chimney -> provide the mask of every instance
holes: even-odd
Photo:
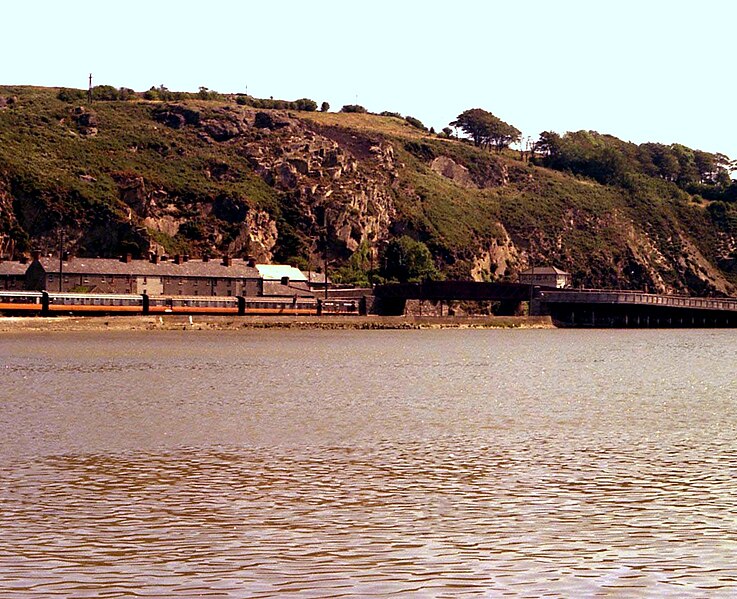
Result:
[[[250,255],[247,259],[247,265],[250,267],[255,268],[256,266],[256,260],[254,257],[250,257]]]
[[[228,255],[227,254],[223,256],[222,261],[222,265],[226,266],[227,267],[231,266],[232,262],[232,258]]]
[[[190,258],[189,254],[184,254],[183,257],[183,262],[187,262],[191,259]]]
[[[161,255],[160,260],[161,261],[163,262],[168,260],[169,257],[166,255]]]
[[[202,255],[202,262],[209,262],[209,258],[210,260],[209,254],[206,253]]]
[[[121,256],[120,261],[124,263],[130,263],[132,260],[132,254],[130,253],[126,253],[125,255]]]
[[[160,260],[160,255],[159,257],[158,253],[151,253],[150,260],[153,264],[159,264]]]
[[[31,257],[33,261],[37,261],[41,258],[41,254],[40,250],[32,250],[31,255]],[[27,259],[25,255],[23,256],[22,257],[22,263],[27,263]]]
[[[183,260],[181,255],[180,254],[176,254],[174,258],[175,265],[176,264],[182,264]]]
[[[24,255],[22,255],[19,260],[20,264],[24,264],[24,265],[28,263],[28,258]],[[38,260],[40,256],[40,251],[37,256],[34,257],[34,261]],[[35,250],[32,254],[36,254]]]
[[[281,284],[288,287],[290,280],[288,276],[285,276],[281,277]]]

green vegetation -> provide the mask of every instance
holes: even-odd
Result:
[[[633,144],[591,131],[558,134],[544,131],[530,153],[514,152],[508,147],[519,138],[519,131],[483,109],[464,110],[452,124],[469,138],[456,138],[450,126],[435,136],[417,119],[386,111],[377,116],[356,105],[346,105],[337,114],[307,98],[294,101],[256,99],[243,94],[226,96],[203,87],[196,93],[172,92],[162,85],[140,93],[103,85],[93,88],[92,104],[87,106],[87,90],[0,87],[0,249],[16,256],[33,248],[54,252],[62,232],[67,245],[81,254],[116,255],[129,251],[139,256],[153,249],[170,253],[247,253],[258,250],[259,235],[265,235],[272,260],[301,264],[315,263],[327,250],[334,280],[364,285],[381,280],[407,281],[441,277],[510,280],[532,260],[570,270],[576,285],[666,289],[704,293],[725,293],[737,277],[737,185],[729,177],[734,164],[726,157],[676,145]],[[341,230],[325,231],[325,211],[341,215]],[[374,199],[385,201],[386,220],[380,220]],[[341,163],[327,161],[332,152],[342,155]]]
[[[266,99],[255,98],[247,95],[240,94],[236,96],[236,104],[262,109],[279,110],[294,110],[310,112],[317,110],[317,104],[314,100],[307,98],[302,98],[295,101],[276,100],[272,98]],[[323,103],[325,106],[327,103]]]
[[[737,199],[737,188],[729,176],[735,165],[726,156],[691,149],[679,144],[666,145],[654,143],[634,144],[622,141],[612,136],[600,134],[594,131],[581,131],[568,133],[562,136],[554,132],[546,131],[541,134],[535,146],[535,161],[544,166],[585,176],[607,185],[633,185],[633,175],[642,175],[674,183],[692,193],[708,196],[712,199]]]
[[[436,279],[440,276],[435,266],[429,249],[424,243],[415,240],[406,235],[390,240],[382,252],[380,258],[380,276],[386,281],[417,282],[427,279]]]
[[[339,112],[348,113],[366,113],[368,112],[366,108],[360,105],[344,105]]]
[[[485,147],[493,146],[500,152],[511,144],[519,140],[521,132],[513,126],[503,121],[489,112],[479,108],[473,108],[465,111],[459,115],[455,121],[451,122],[451,126],[458,127],[470,136],[476,146]]]

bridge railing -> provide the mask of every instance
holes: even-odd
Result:
[[[616,304],[628,304],[711,310],[737,311],[737,299],[727,298],[698,298],[683,296],[654,294],[636,291],[624,290],[606,290],[589,289],[585,290],[543,290],[538,293],[539,300],[545,303],[583,303]]]

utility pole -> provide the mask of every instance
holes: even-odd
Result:
[[[89,76],[88,97],[88,105],[92,105],[92,73],[90,73]]]
[[[59,246],[59,292],[62,292],[62,287],[63,265],[63,257],[64,235],[63,228],[61,231],[60,229]]]

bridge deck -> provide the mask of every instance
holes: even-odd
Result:
[[[524,301],[530,299],[530,286],[516,283],[493,283],[466,281],[424,281],[420,283],[405,283],[377,285],[374,290],[374,294],[379,298],[388,299],[414,299],[438,301],[454,300],[471,301]]]
[[[541,290],[537,295],[537,299],[543,303],[549,304],[572,303],[599,304],[621,304],[651,306],[659,306],[671,308],[682,308],[702,310],[737,311],[737,299],[729,298],[702,298],[682,296],[653,294],[636,291],[608,290]]]

